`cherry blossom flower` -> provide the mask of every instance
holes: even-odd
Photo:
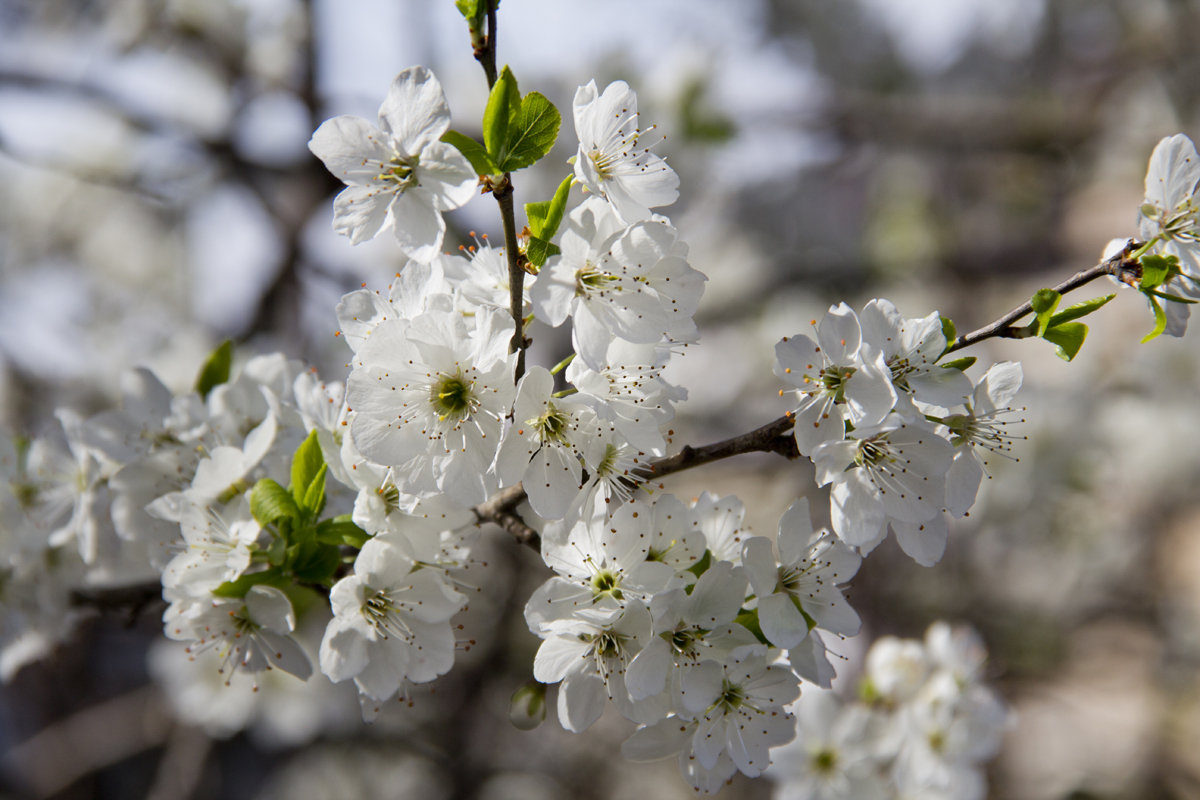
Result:
[[[794,411],[795,421],[794,434],[801,455],[810,455],[822,442],[839,442],[844,440],[847,420],[857,427],[869,427],[879,424],[895,405],[897,397],[882,351],[863,350],[860,322],[850,307],[843,303],[831,308],[817,328],[817,343],[804,334],[786,337],[776,345],[775,374],[795,387],[799,402]]]
[[[348,381],[347,398],[356,415],[350,427],[355,444],[362,454],[378,463],[393,467],[395,484],[410,495],[443,492],[463,506],[483,502],[496,485],[489,471],[500,443],[502,419],[511,405],[513,394],[512,374],[517,358],[507,352],[514,325],[507,312],[481,309],[472,333],[457,312],[430,311],[409,322],[394,319],[381,323],[360,349]]]
[[[837,635],[856,636],[861,625],[858,615],[844,598],[838,587],[853,578],[861,564],[861,557],[826,531],[813,532],[807,498],[801,498],[788,509],[780,520],[777,544],[780,556],[777,567],[770,540],[764,537],[752,537],[744,543],[742,562],[758,600],[758,618],[764,634],[772,644],[785,649],[793,648],[807,636],[811,627],[819,627]]]
[[[573,107],[575,127],[580,143],[574,166],[576,178],[590,191],[608,201],[619,216],[628,223],[650,218],[650,208],[673,204],[678,198],[679,178],[663,159],[649,150],[663,137],[649,139],[649,131],[640,130],[636,95],[623,80],[610,83],[601,94],[594,80],[576,90]]]
[[[413,260],[429,262],[440,252],[446,226],[441,213],[464,205],[473,196],[478,177],[466,158],[454,147],[439,140],[451,124],[449,110],[440,83],[428,69],[418,66],[405,69],[394,79],[379,112],[379,128],[360,118],[345,115],[325,121],[314,134],[308,146],[333,174],[349,186],[334,201],[334,230],[349,237],[353,245],[374,238],[381,229],[390,225],[401,249]]]

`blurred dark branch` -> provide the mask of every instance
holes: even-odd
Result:
[[[167,605],[162,598],[162,587],[161,582],[156,581],[118,587],[84,587],[73,589],[70,595],[71,605],[78,608],[91,608],[101,613],[120,612],[126,614],[129,624],[134,624],[142,612],[150,610],[159,611]]]
[[[1099,120],[1099,103],[1089,101],[1027,100],[957,96],[894,96],[848,93],[834,100],[829,110],[830,124],[840,136],[855,141],[871,141],[945,151],[952,150],[974,153],[983,150],[1001,150],[1037,153],[1060,153],[1078,148],[1097,132]]]

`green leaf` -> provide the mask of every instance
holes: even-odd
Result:
[[[212,590],[212,594],[220,597],[241,598],[255,585],[266,585],[282,589],[290,585],[291,581],[280,568],[276,567],[264,571],[243,575],[231,582],[225,582]]]
[[[230,375],[233,345],[231,340],[227,339],[210,354],[196,378],[195,389],[205,399],[215,386],[228,382]]]
[[[307,611],[319,605],[327,605],[328,601],[320,594],[311,588],[294,583],[282,589],[292,605],[296,618],[302,618]]]
[[[526,255],[530,262],[539,267],[543,266],[545,262],[549,257],[560,254],[561,250],[558,246],[533,235],[530,239],[526,249]]]
[[[551,201],[524,204],[532,234],[536,237],[546,240],[553,238],[559,227],[567,205],[570,189],[574,182],[574,175],[568,175],[560,184]]]
[[[317,476],[309,485],[299,508],[313,518],[319,517],[325,506],[326,499],[325,494],[326,479],[328,472],[326,467],[323,463]]]
[[[1035,326],[1037,336],[1042,336],[1049,326],[1050,319],[1061,300],[1061,294],[1051,289],[1044,288],[1037,291],[1031,299],[1032,309],[1036,315]]]
[[[469,22],[486,10],[486,3],[481,7],[480,0],[455,0],[455,5],[460,12]]]
[[[503,172],[504,159],[500,156],[505,150],[505,145],[508,140],[510,121],[520,106],[520,97],[517,81],[506,64],[493,86],[485,110],[483,124],[483,132],[486,149],[492,161],[497,167],[499,172]]]
[[[441,137],[442,141],[455,147],[468,159],[476,173],[480,175],[492,175],[500,172],[494,164],[485,147],[472,138],[455,130],[449,130]]]
[[[744,610],[733,620],[747,629],[763,644],[770,645],[769,641],[762,632],[757,609],[751,610]]]
[[[292,571],[296,578],[304,582],[317,583],[326,583],[333,577],[341,564],[341,555],[338,547],[313,541],[309,541],[293,548]]]
[[[973,356],[967,356],[944,363],[940,365],[942,368],[964,370],[964,371],[976,363],[977,358]]]
[[[284,563],[286,556],[287,542],[285,538],[281,536],[274,539],[267,550],[268,560],[272,566],[279,566]]]
[[[262,478],[256,483],[250,494],[250,506],[252,514],[261,526],[265,526],[284,518],[298,519],[301,514],[292,495],[275,481],[268,478]]]
[[[1146,343],[1156,338],[1164,332],[1168,321],[1165,311],[1156,298],[1147,292],[1145,292],[1148,300],[1155,314],[1156,324],[1155,328],[1141,340],[1141,343]]]
[[[1049,327],[1053,328],[1067,322],[1072,321],[1092,313],[1102,307],[1115,298],[1117,294],[1111,294],[1106,296],[1093,299],[1074,304],[1055,314],[1050,318]]]
[[[532,165],[549,153],[557,138],[561,120],[560,112],[546,97],[537,92],[531,92],[520,99],[517,110],[510,120],[501,156],[495,159],[502,172],[515,171]]]
[[[291,469],[292,490],[297,504],[301,509],[312,510],[305,503],[306,494],[310,486],[317,478],[325,466],[323,454],[318,439],[315,428],[297,449],[293,457]]]
[[[351,520],[351,515],[347,514],[323,521],[316,527],[316,537],[319,542],[336,546],[346,544],[359,549],[372,537]]]
[[[1200,301],[1186,298],[1180,296],[1164,293],[1156,289],[1147,289],[1145,292],[1161,299],[1182,304],[1196,304]]]
[[[1148,255],[1142,257],[1140,261],[1142,268],[1142,276],[1139,286],[1142,290],[1155,288],[1166,282],[1177,270],[1178,258],[1174,256]]]
[[[1067,361],[1071,361],[1077,354],[1085,341],[1088,331],[1087,325],[1079,322],[1066,322],[1050,328],[1043,333],[1043,338],[1057,346],[1057,355]]]

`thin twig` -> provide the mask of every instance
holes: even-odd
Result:
[[[1134,284],[1141,276],[1141,266],[1139,261],[1129,258],[1131,254],[1144,243],[1132,241],[1122,251],[1091,268],[1079,272],[1053,289],[1061,295],[1080,287],[1102,276],[1111,275],[1123,283]],[[1021,338],[1025,326],[1015,326],[1014,323],[1032,312],[1032,303],[1027,301],[994,322],[975,331],[956,338],[946,352],[954,352],[990,338]]]
[[[519,253],[513,196],[513,186],[509,173],[505,173],[502,180],[497,183],[492,191],[501,212],[510,285],[510,311],[515,323],[515,328],[508,352],[518,354],[514,380],[519,380],[524,373],[526,343],[523,327],[524,300],[523,293],[524,272]],[[490,90],[497,80],[496,59],[496,0],[487,0],[487,16],[488,26],[486,38],[479,42],[478,32],[472,28],[472,38],[476,43],[475,56],[484,69]]]
[[[685,446],[680,452],[648,463],[643,479],[657,479],[674,473],[745,453],[756,452],[773,452],[790,459],[799,457],[794,436],[789,435],[794,422],[789,414],[748,433],[699,448]],[[540,550],[540,538],[535,530],[529,527],[515,510],[528,497],[520,483],[499,492],[487,501],[473,509],[479,522],[494,522],[510,533],[518,543]]]

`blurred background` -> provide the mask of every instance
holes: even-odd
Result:
[[[709,281],[698,318],[703,342],[673,362],[668,377],[691,391],[674,424],[676,444],[709,442],[762,425],[786,410],[771,369],[775,341],[806,329],[833,302],[889,297],[911,318],[937,310],[968,331],[1096,261],[1109,238],[1132,235],[1148,156],[1162,135],[1200,132],[1200,1],[1171,0],[503,0],[497,59],[564,111],[562,140],[547,160],[515,176],[517,204],[549,198],[576,147],[569,104],[579,83],[625,79],[639,92],[643,120],[668,135],[658,149],[682,176],[681,201],[666,209]],[[452,0],[0,0],[0,417],[10,430],[45,434],[59,406],[90,414],[116,405],[121,370],[148,365],[175,391],[188,390],[205,355],[226,336],[237,342],[237,360],[278,349],[315,365],[326,380],[344,379],[349,351],[334,335],[337,298],[361,284],[382,288],[404,261],[388,235],[355,248],[331,231],[332,197],[340,186],[306,150],[309,133],[325,118],[347,112],[373,119],[393,75],[413,63],[428,64],[443,82],[458,129],[477,135],[487,86]],[[1017,463],[993,461],[976,509],[953,528],[946,558],[932,570],[916,566],[889,540],[867,559],[849,595],[867,624],[859,638],[832,644],[848,692],[870,640],[884,634],[918,637],[935,618],[975,624],[991,649],[990,677],[1016,711],[1016,723],[988,778],[995,799],[1200,798],[1200,350],[1192,339],[1137,342],[1154,324],[1140,297],[1122,295],[1097,315],[1082,355],[1066,365],[1046,342],[1000,342],[979,348],[975,378],[996,359],[1025,363],[1026,435]],[[163,642],[157,604],[90,615],[69,643],[0,688],[0,796],[80,798],[477,798],[481,800],[692,796],[674,764],[626,765],[617,749],[633,727],[611,712],[583,736],[565,733],[553,718],[529,734],[507,723],[508,695],[529,679],[538,640],[524,628],[522,604],[548,573],[537,558],[491,530],[480,545],[488,576],[462,622],[475,642],[449,675],[364,727],[351,687],[279,677],[222,687],[214,670]],[[807,462],[745,456],[672,477],[667,488],[687,500],[705,490],[742,497],[753,532],[773,536],[781,512],[801,494],[827,519],[827,503]],[[448,249],[500,230],[494,203],[486,196],[449,215]],[[570,344],[563,332],[534,327],[532,361],[550,366]],[[723,797],[766,798],[772,785],[738,776]],[[305,620],[313,653],[325,623],[317,611]],[[1077,299],[1117,290],[1095,284]]]

